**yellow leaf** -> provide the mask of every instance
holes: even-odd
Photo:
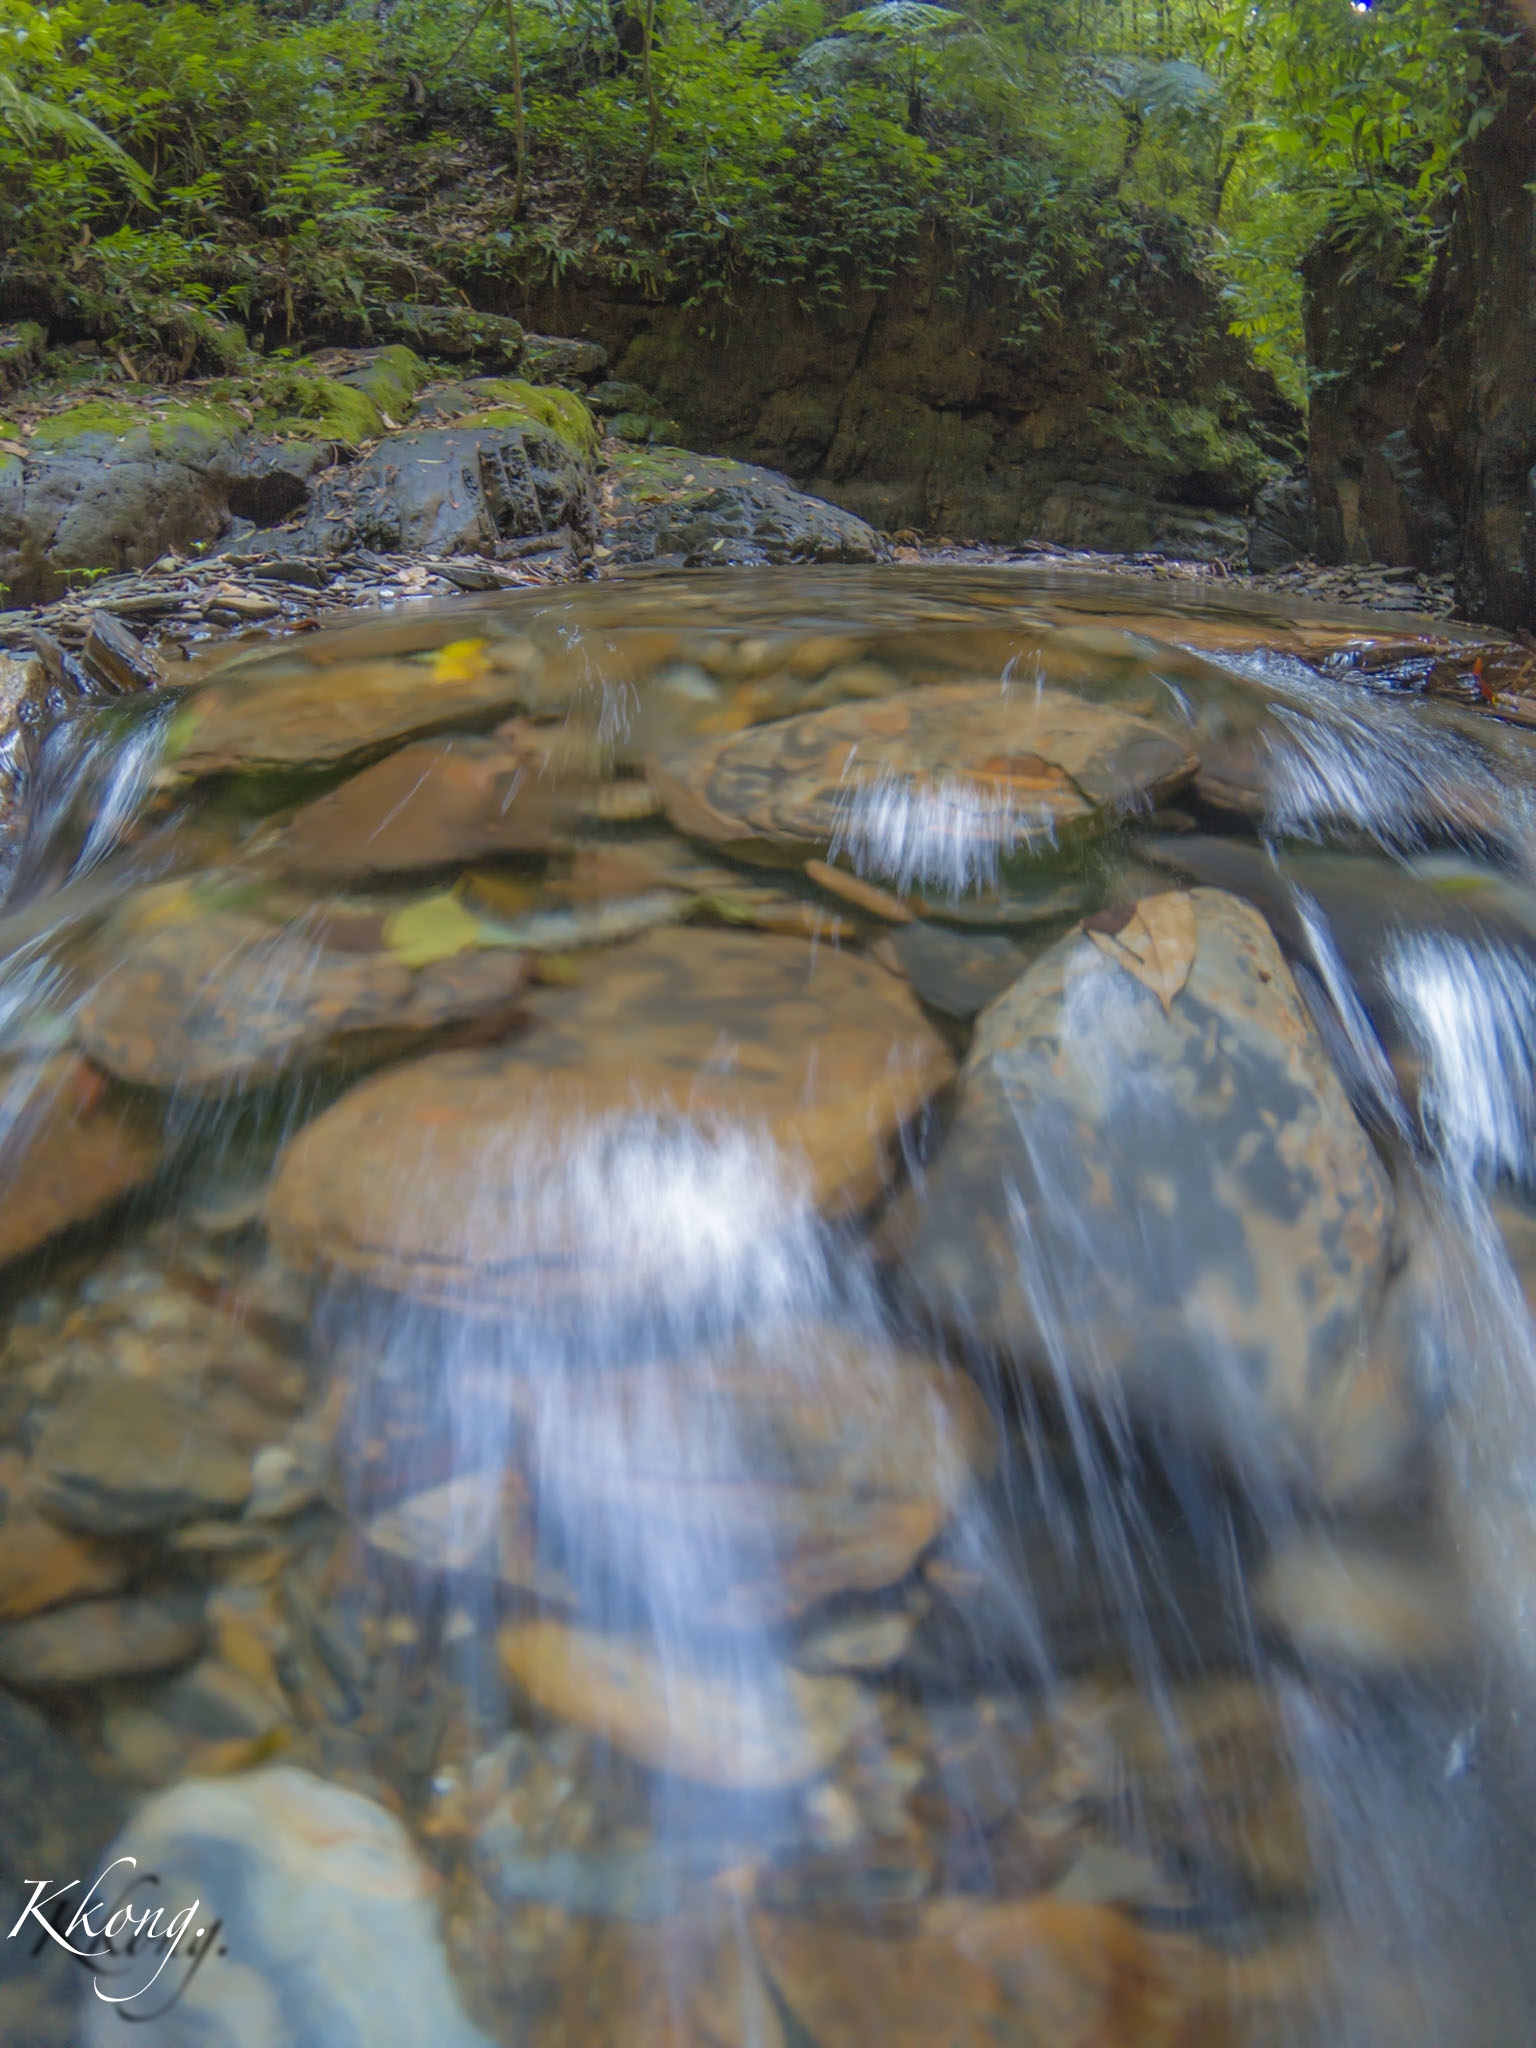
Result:
[[[482,943],[482,924],[452,893],[445,892],[417,900],[386,918],[382,935],[385,946],[401,964],[413,970],[445,960]]]
[[[1090,930],[1087,935],[1105,956],[1125,968],[1157,996],[1167,1014],[1186,983],[1197,953],[1198,937],[1194,908],[1187,893],[1174,891],[1143,899],[1128,922],[1114,934]]]
[[[431,672],[434,681],[440,683],[472,682],[488,672],[490,665],[483,654],[489,642],[482,638],[451,642],[438,649],[432,657]]]
[[[122,914],[123,923],[133,932],[140,933],[192,922],[199,916],[201,906],[195,884],[187,879],[146,887],[130,899]]]

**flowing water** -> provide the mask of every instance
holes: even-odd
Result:
[[[1468,703],[1472,635],[1026,572],[941,570],[648,578],[457,604],[244,647],[162,700],[85,710],[44,744],[0,900],[0,2031],[7,2048],[460,2048],[1512,2048],[1536,2027],[1526,1916],[1536,1896],[1536,1331],[1536,752],[1524,732]]]

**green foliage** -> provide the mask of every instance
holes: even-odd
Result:
[[[1110,376],[1147,395],[1172,390],[1204,345],[1174,284],[1205,266],[1219,279],[1232,324],[1295,397],[1303,398],[1300,262],[1323,237],[1410,289],[1428,273],[1467,133],[1487,116],[1486,35],[1470,0],[1206,0],[965,0],[963,7],[894,0],[843,14],[827,0],[411,0],[232,0],[0,0],[0,311],[42,317],[130,352],[148,375],[241,368],[246,328],[266,342],[368,337],[385,302],[441,302],[581,269],[645,291],[682,291],[702,307],[729,301],[748,280],[778,280],[810,299],[889,279],[926,242],[951,251],[957,281],[989,294],[1020,344],[1065,321]],[[362,430],[357,398],[312,388],[298,410],[316,429]]]

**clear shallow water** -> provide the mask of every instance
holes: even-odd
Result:
[[[1520,731],[1398,686],[1456,651],[1405,626],[999,572],[810,572],[625,582],[408,614],[240,653],[181,699],[60,728],[46,746],[0,921],[0,1887],[21,1914],[37,1878],[86,1887],[117,1848],[221,1928],[90,1958],[115,2007],[46,1935],[0,1943],[0,2037],[17,2043],[230,2041],[855,2048],[855,2043],[1504,2044],[1527,2037],[1536,1374],[1531,743]]]

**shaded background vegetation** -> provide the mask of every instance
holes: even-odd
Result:
[[[1452,0],[1106,0],[898,0],[848,13],[823,0],[239,0],[239,4],[0,0],[0,313],[48,317],[58,334],[94,338],[158,377],[228,364],[250,339],[271,350],[319,336],[366,339],[388,300],[503,302],[510,288],[576,270],[709,305],[755,282],[778,281],[808,301],[890,278],[925,241],[942,245],[955,278],[986,289],[1022,342],[1055,322],[1088,320],[1111,371],[1145,384],[1179,335],[1120,312],[1154,300],[1158,273],[1196,263],[1214,273],[1229,320],[1294,401],[1306,394],[1300,266],[1323,243],[1411,295],[1427,280],[1468,141],[1494,116],[1500,25]]]

